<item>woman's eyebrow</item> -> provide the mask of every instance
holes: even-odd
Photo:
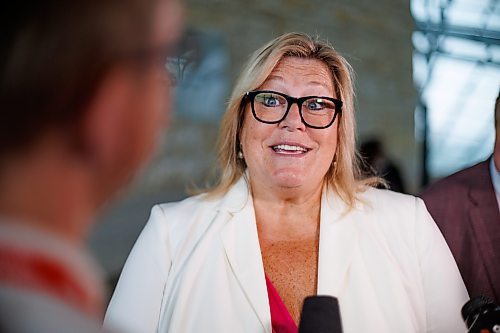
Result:
[[[284,78],[282,76],[276,75],[269,75],[266,80],[267,81],[277,81],[284,82]]]

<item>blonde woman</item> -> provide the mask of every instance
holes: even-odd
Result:
[[[129,256],[107,312],[106,325],[132,332],[296,332],[303,300],[308,295],[330,295],[338,297],[344,332],[458,332],[466,330],[460,318],[460,307],[469,298],[449,249],[421,200],[413,197],[371,187],[373,180],[361,177],[356,157],[352,75],[350,65],[329,44],[299,33],[289,33],[276,38],[254,53],[235,87],[221,127],[220,154],[221,175],[218,185],[209,192],[179,202],[159,205],[153,208],[150,219]]]

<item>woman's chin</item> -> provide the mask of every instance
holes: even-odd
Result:
[[[307,180],[304,174],[290,173],[283,173],[274,176],[274,180],[273,183],[277,186],[275,187],[284,188],[291,188],[289,189],[299,188],[307,183]]]

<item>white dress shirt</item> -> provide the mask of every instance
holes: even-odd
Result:
[[[495,192],[498,205],[500,211],[500,171],[496,169],[493,156],[490,160],[490,173],[493,185]]]

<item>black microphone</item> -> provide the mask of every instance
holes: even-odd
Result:
[[[304,299],[300,322],[298,332],[301,333],[343,333],[341,321],[340,311],[337,298],[330,296],[309,296]]]
[[[462,318],[463,318],[470,333],[500,333],[500,307],[489,299],[483,296],[476,296],[465,303],[461,310]]]

